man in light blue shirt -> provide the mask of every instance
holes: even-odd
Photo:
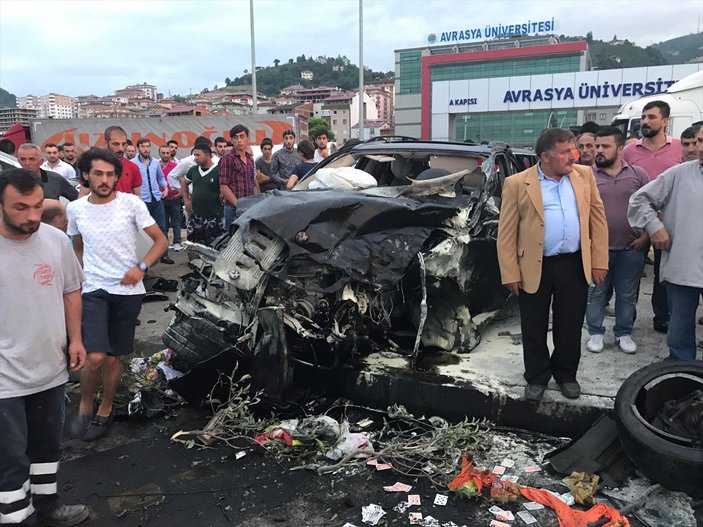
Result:
[[[539,160],[538,165],[504,180],[497,245],[502,282],[519,301],[526,385],[525,398],[532,401],[540,401],[552,377],[566,398],[580,397],[580,386],[576,378],[580,360],[581,332],[586,306],[589,282],[599,284],[606,278],[608,264],[608,233],[604,210],[591,168],[577,165],[573,133],[567,130],[549,129],[541,134],[534,147]],[[553,351],[550,356],[547,340],[550,323],[550,310],[553,315]]]
[[[545,176],[539,162],[537,168],[544,209],[545,222],[544,245],[544,256],[554,256],[560,254],[574,253],[580,250],[579,215],[574,191],[569,177],[562,177],[555,179]]]
[[[152,158],[151,153],[151,144],[149,138],[140,138],[137,142],[137,146],[139,154],[132,160],[140,170],[142,176],[141,197],[154,220],[165,235],[167,235],[164,204],[163,205],[162,196],[167,186],[166,178],[162,170],[158,159]],[[168,255],[168,249],[159,260],[166,264],[173,264],[174,262]]]

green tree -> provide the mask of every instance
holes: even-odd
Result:
[[[274,67],[278,67],[281,61],[279,59],[275,59],[274,62]]]
[[[16,108],[16,96],[13,94],[1,88],[0,89],[0,108],[8,107],[9,108]]]
[[[311,117],[308,121],[308,134],[312,142],[320,129],[325,129],[327,132],[327,136],[330,141],[335,141],[335,135],[329,127],[329,125],[327,121],[321,118]]]
[[[225,80],[225,86],[227,86],[231,85],[232,82],[230,78],[228,77],[226,77]]]

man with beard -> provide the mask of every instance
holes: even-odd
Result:
[[[139,197],[141,194],[141,188],[142,180],[139,168],[135,164],[125,157],[126,149],[128,145],[127,133],[120,126],[109,126],[104,132],[104,138],[108,150],[116,156],[121,163],[122,173],[117,183],[116,191],[120,192],[131,193]],[[87,179],[82,174],[80,178],[81,186],[80,197],[87,195],[90,191]],[[77,165],[78,172],[80,173],[80,167]]]
[[[579,135],[577,139],[576,145],[580,153],[579,164],[592,167],[595,160],[595,139],[596,137],[594,133],[584,132]]]
[[[671,309],[671,316],[667,336],[671,359],[693,360],[696,356],[695,327],[695,316],[700,296],[703,292],[703,230],[700,219],[703,196],[703,130],[699,129],[696,135],[698,154],[698,160],[689,161],[670,168],[634,194],[630,199],[628,213],[629,222],[634,228],[646,228],[654,248],[662,251],[661,270],[662,283],[666,286]]]
[[[139,169],[142,176],[141,198],[146,205],[150,213],[166,237],[167,233],[165,211],[163,200],[163,196],[167,189],[167,182],[159,161],[151,156],[151,143],[148,138],[142,137],[137,142],[137,147],[140,154],[132,160]],[[161,257],[160,262],[171,265],[175,262],[168,256],[168,249]]]
[[[79,412],[73,429],[77,435],[81,433],[85,441],[94,441],[108,432],[112,419],[112,404],[120,383],[121,371],[120,357],[132,353],[136,323],[145,292],[142,280],[146,272],[168,248],[168,242],[142,200],[130,193],[116,192],[116,186],[122,172],[120,160],[107,150],[92,148],[81,156],[79,166],[89,185],[90,194],[68,205],[68,234],[73,237],[75,251],[84,268],[82,334],[88,357],[85,368],[81,372]],[[142,229],[153,242],[150,249],[141,261],[137,258],[137,239]],[[102,380],[101,401],[94,415],[94,399],[99,381]]]
[[[649,182],[646,172],[639,167],[631,165],[621,159],[625,139],[619,129],[614,127],[603,127],[596,135],[595,175],[597,187],[604,205],[608,228],[609,254],[608,273],[604,281],[591,291],[586,312],[587,327],[590,337],[586,346],[589,351],[598,353],[603,350],[605,329],[603,325],[609,290],[613,288],[615,292],[615,325],[613,331],[620,350],[626,353],[636,353],[637,347],[631,336],[635,315],[640,280],[644,265],[644,249],[648,241],[647,231],[636,232],[629,224],[627,218],[628,201],[631,195]]]
[[[127,140],[127,145],[125,151],[125,155],[127,159],[131,160],[135,158],[137,154],[137,149],[133,144],[131,140]]]
[[[271,177],[278,186],[279,189],[286,189],[288,180],[295,168],[301,161],[295,146],[296,139],[295,132],[288,130],[283,132],[283,147],[273,154],[271,168]]]
[[[63,154],[63,160],[68,164],[75,168],[76,160],[77,162],[77,153],[75,144],[70,142],[65,142],[61,147],[61,151]]]
[[[662,172],[680,163],[683,156],[683,150],[679,140],[667,135],[665,131],[669,122],[670,108],[665,101],[652,101],[644,105],[641,116],[641,131],[643,138],[625,147],[622,156],[623,160],[630,164],[643,168],[651,181],[657,178]],[[654,254],[654,273],[653,290],[651,301],[654,314],[653,327],[655,331],[666,333],[668,328],[669,312],[666,289],[660,282],[661,251],[655,247]]]
[[[195,146],[193,153],[196,165],[192,167],[181,180],[180,189],[186,209],[189,214],[187,228],[189,241],[211,246],[214,240],[224,232],[223,206],[220,197],[219,167],[212,161],[212,152],[209,146],[205,145]],[[192,195],[189,188],[192,183]]]
[[[89,517],[89,510],[85,505],[58,506],[57,470],[59,466],[64,404],[64,386],[68,379],[68,371],[79,371],[85,363],[86,354],[81,337],[81,268],[64,233],[41,222],[43,192],[39,181],[31,171],[23,169],[11,169],[0,172],[0,290],[2,294],[2,307],[0,311],[0,427],[2,438],[0,453],[0,524],[75,526]]]
[[[76,190],[65,178],[58,174],[42,168],[42,159],[39,147],[31,143],[27,143],[20,146],[17,152],[17,158],[22,168],[26,169],[32,172],[39,181],[44,191],[44,197],[52,199],[59,199],[59,197],[63,197],[70,201],[77,199],[78,193]]]
[[[215,149],[214,153],[219,158],[223,157],[227,152],[227,140],[223,137],[220,136],[215,139],[214,143]]]
[[[181,161],[177,158],[178,151],[178,147],[179,145],[177,141],[172,139],[167,142],[167,145],[170,151],[171,155],[171,159],[177,164]]]
[[[540,401],[551,378],[555,379],[565,397],[578,399],[581,390],[576,378],[581,352],[581,329],[586,308],[589,283],[601,284],[607,275],[608,259],[608,231],[603,207],[591,168],[575,164],[575,138],[569,130],[551,128],[541,133],[535,145],[535,152],[539,159],[538,165],[505,179],[499,223],[497,249],[502,282],[519,301],[526,381],[525,398],[531,401]],[[551,357],[547,344],[551,308],[553,316],[553,331],[554,349]]]

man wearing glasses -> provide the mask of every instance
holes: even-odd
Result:
[[[278,186],[279,189],[286,189],[288,180],[295,169],[301,162],[295,144],[296,135],[292,130],[288,130],[283,133],[283,147],[274,154],[272,158],[271,171],[271,177]]]

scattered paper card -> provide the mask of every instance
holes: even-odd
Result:
[[[515,462],[512,460],[508,458],[506,458],[499,464],[507,468],[511,468],[514,466]]]
[[[378,464],[378,460],[375,458],[369,458],[366,463],[366,465],[371,466],[377,466]]]
[[[372,525],[377,525],[378,521],[387,513],[380,507],[382,506],[375,504],[369,504],[368,506],[362,507],[362,522]]]
[[[513,521],[516,519],[511,511],[504,510],[499,512],[495,513],[496,519],[502,521]]]
[[[412,486],[400,482],[396,482],[394,485],[390,486],[385,486],[383,487],[386,492],[407,492],[411,490]]]
[[[497,474],[495,475],[500,475],[504,474],[506,469],[504,466],[497,465],[492,469],[492,473]]]
[[[410,506],[417,506],[421,505],[421,500],[420,495],[414,494],[412,495],[408,495],[408,499],[407,501]]]
[[[393,467],[389,464],[381,463],[377,463],[376,466],[376,470],[379,471],[389,470]]]
[[[494,515],[498,513],[499,512],[504,512],[504,510],[503,509],[499,507],[494,505],[495,506],[492,506],[488,509],[490,513],[494,514]]]
[[[517,483],[517,482],[519,478],[518,476],[508,475],[504,475],[502,476],[501,476],[500,480],[504,481],[508,481],[512,483]]]
[[[401,514],[405,513],[405,511],[412,505],[407,501],[401,501],[395,506],[393,510]]]
[[[422,513],[416,512],[412,512],[410,513],[409,514],[409,523],[412,525],[421,525],[423,520],[423,518]]]
[[[364,419],[357,422],[358,427],[365,428],[373,424],[373,421],[371,419],[367,418]]]
[[[541,467],[538,465],[533,465],[522,468],[524,469],[522,470],[527,473],[532,473],[537,472],[541,470]]]
[[[517,512],[517,516],[519,516],[525,523],[529,525],[537,522],[537,521],[533,515],[526,511],[519,511],[521,512]]]
[[[544,508],[544,506],[543,505],[536,502],[526,502],[522,504],[524,505],[525,509],[532,511],[533,510],[539,510]]]
[[[425,517],[424,517],[421,525],[424,527],[440,527],[439,520],[431,516],[427,516]]]
[[[342,526],[345,527],[358,527],[353,524],[349,523],[346,523]]]
[[[436,494],[435,498],[434,499],[434,504],[440,506],[446,506],[448,501],[448,497],[445,495],[440,494]]]
[[[489,525],[489,527],[511,527],[511,525],[500,521],[494,520],[493,519]]]
[[[246,454],[246,452],[244,451],[240,451],[235,454],[235,459],[238,459],[236,460],[243,458]]]

